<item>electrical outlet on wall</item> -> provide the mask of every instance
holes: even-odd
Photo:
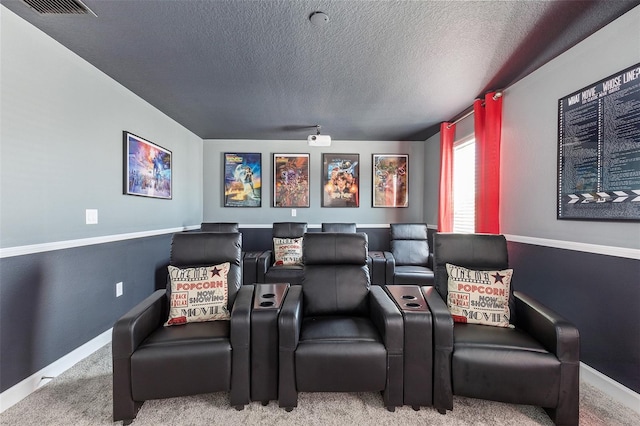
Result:
[[[116,297],[119,297],[123,295],[123,282],[120,282],[116,283]]]
[[[291,209],[291,215],[292,217],[296,217],[297,216],[297,212],[296,209]]]

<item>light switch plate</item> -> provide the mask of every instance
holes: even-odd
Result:
[[[116,297],[118,297],[122,296],[123,292],[123,282],[119,282],[117,283],[116,284]]]
[[[86,209],[86,224],[98,224],[98,210],[96,209]]]

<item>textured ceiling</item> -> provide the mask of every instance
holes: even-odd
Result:
[[[471,105],[473,99],[487,91],[507,87],[640,3],[640,1],[357,1],[299,0],[261,1],[83,0],[96,15],[39,15],[20,0],[0,0],[3,5],[27,20],[203,139],[304,139],[318,123],[324,133],[340,140],[424,140],[434,134],[440,122],[455,118]],[[308,18],[316,10],[328,14],[329,23],[315,27]]]

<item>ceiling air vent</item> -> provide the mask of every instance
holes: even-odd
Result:
[[[82,1],[78,0],[23,0],[27,5],[36,11],[41,14],[90,14],[96,16],[94,12],[89,9]]]

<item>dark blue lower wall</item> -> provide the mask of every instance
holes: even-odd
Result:
[[[640,321],[638,317],[640,310],[640,261],[632,259],[519,243],[509,242],[510,266],[514,269],[513,288],[528,294],[559,313],[578,327],[581,341],[580,361],[640,394]]]
[[[4,391],[69,353],[112,327],[114,321],[159,287],[165,287],[171,235],[157,236],[5,258],[0,260],[0,357],[2,361],[0,375],[0,391]],[[115,298],[115,282],[124,282],[124,293],[122,297]]]

